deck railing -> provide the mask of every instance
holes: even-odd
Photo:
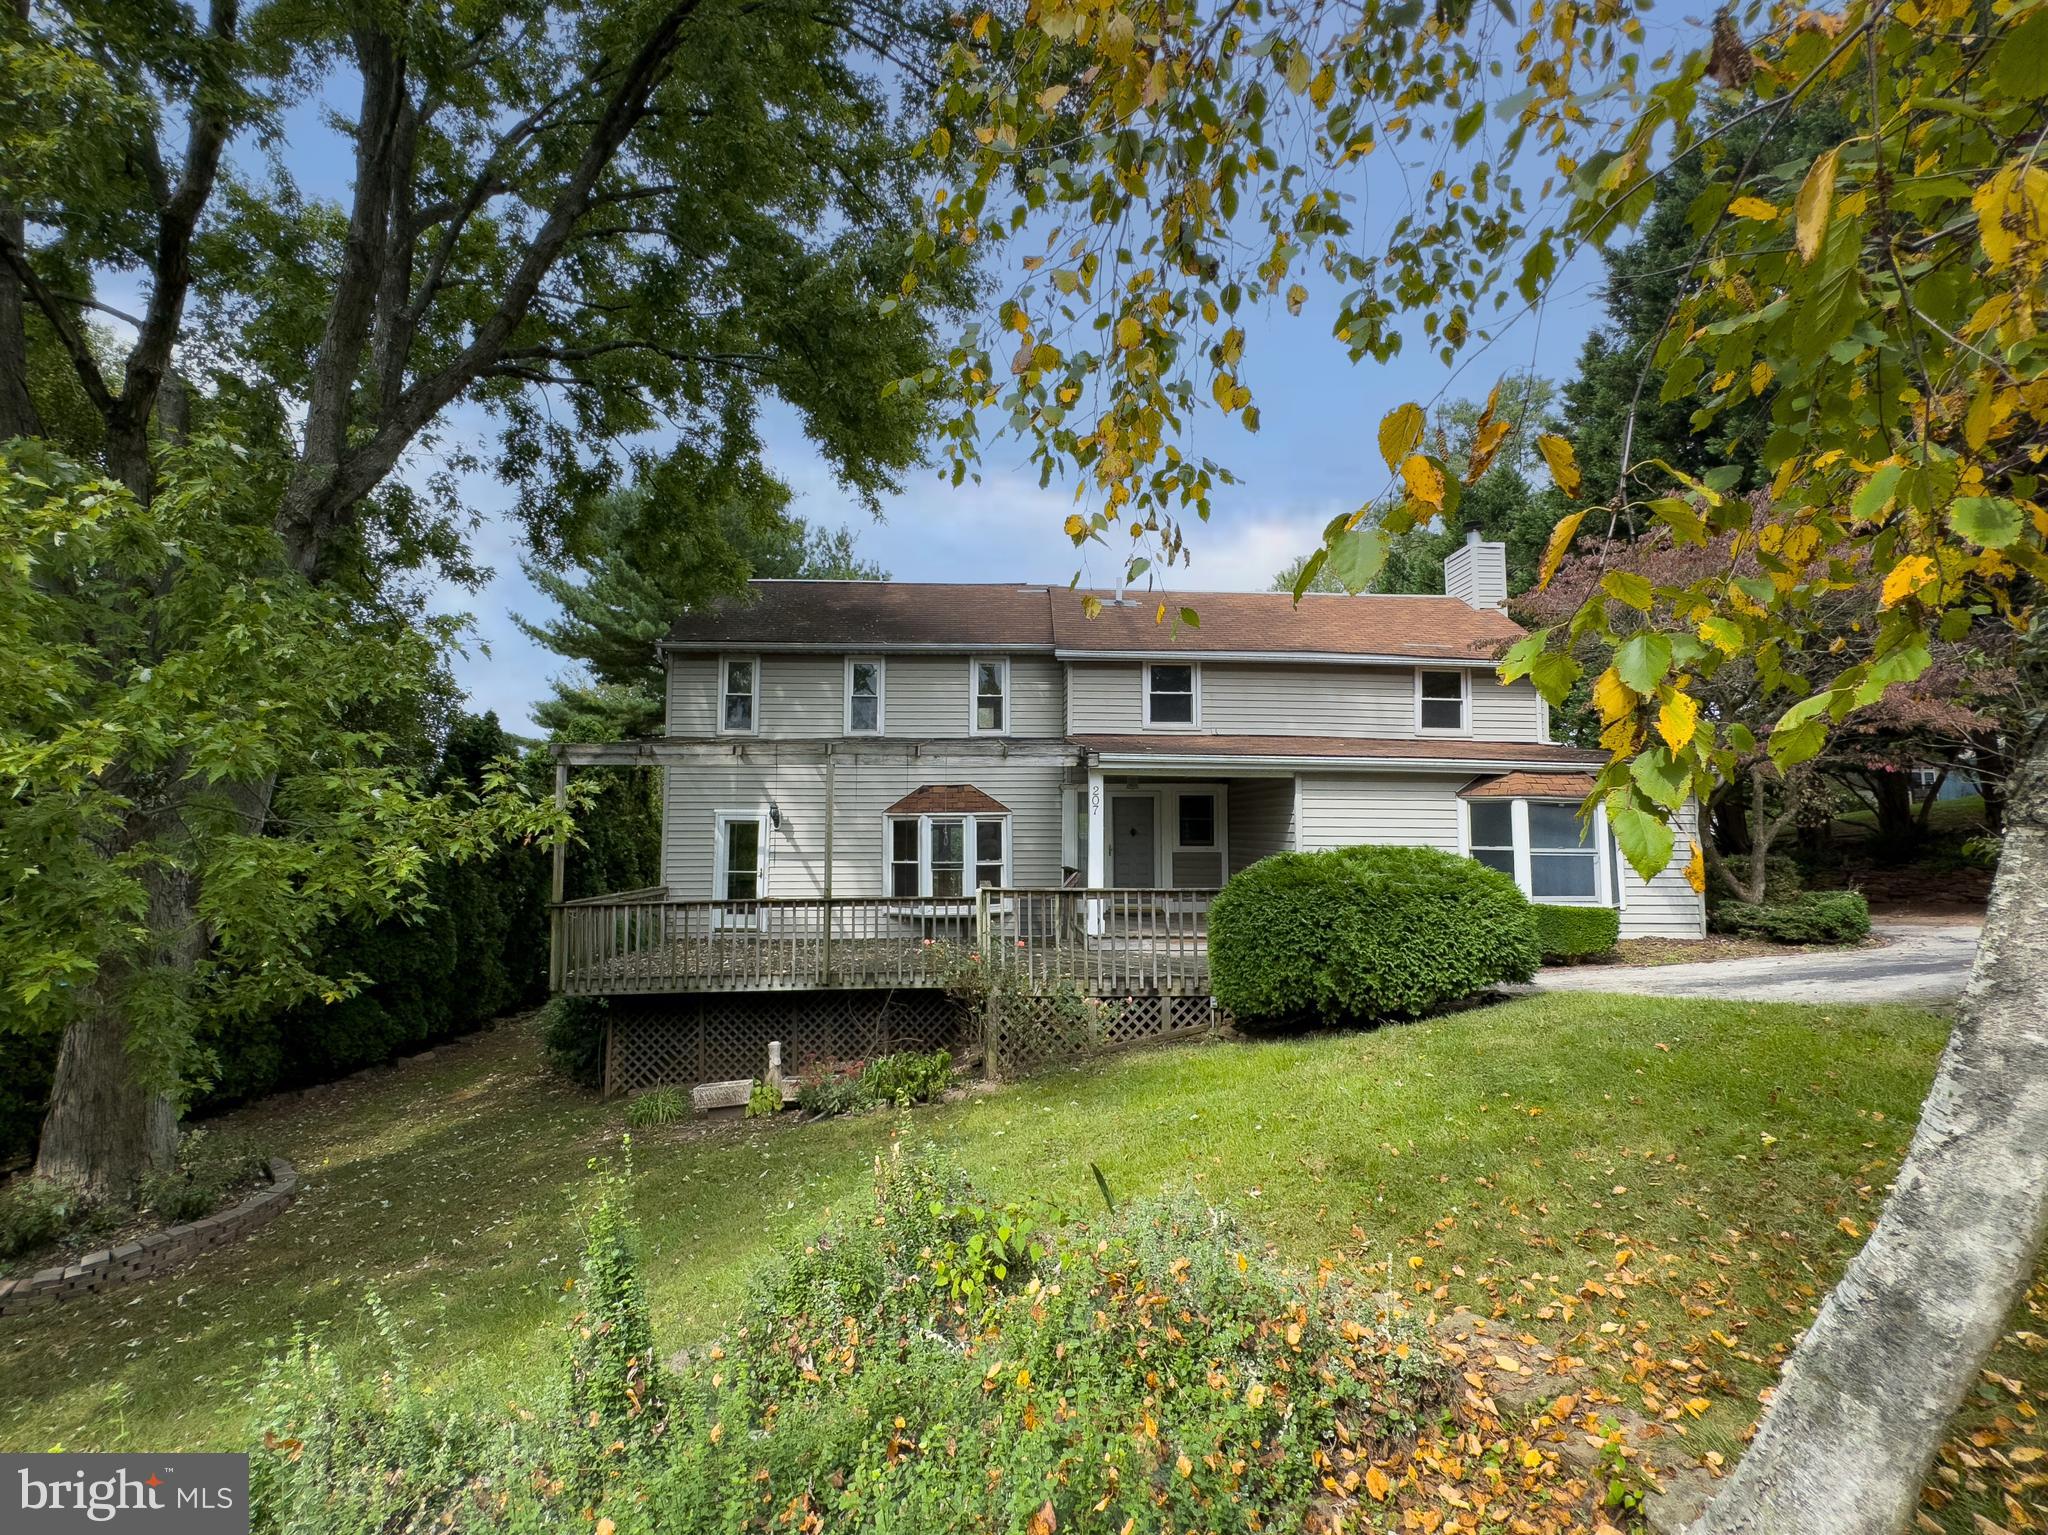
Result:
[[[1200,995],[1208,992],[1207,915],[1213,890],[986,889],[966,898],[785,898],[740,901],[674,899],[659,888],[563,903],[556,909],[554,979],[557,990],[576,995],[937,986],[943,983],[948,948],[978,947],[989,963],[1023,966],[1035,990],[1068,983],[1092,995]]]

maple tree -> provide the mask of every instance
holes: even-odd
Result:
[[[1547,433],[1535,443],[1567,510],[1539,561],[1543,584],[1573,548],[1637,523],[1694,548],[1722,538],[1754,565],[1662,584],[1610,565],[1569,618],[1514,645],[1501,669],[1561,703],[1599,649],[1590,691],[1609,758],[1594,791],[1630,864],[1647,877],[1679,855],[1702,887],[1703,850],[1676,843],[1685,809],[1759,750],[1783,771],[1814,760],[1834,732],[1979,628],[2015,636],[2022,669],[2040,665],[2033,592],[2048,567],[2039,467],[2048,408],[2048,164],[2048,5],[2003,0],[1856,0],[1830,12],[1760,1],[1726,9],[1678,48],[1652,47],[1638,5],[1287,1],[1204,8],[1172,0],[1031,0],[1020,12],[963,19],[945,93],[948,123],[927,145],[948,174],[904,292],[995,244],[1014,243],[1022,278],[947,362],[897,388],[948,393],[955,474],[971,472],[985,416],[1023,438],[1045,475],[1074,474],[1087,507],[1066,519],[1073,540],[1127,541],[1126,580],[1169,573],[1230,470],[1180,440],[1206,403],[1253,431],[1261,425],[1245,306],[1306,307],[1311,281],[1335,290],[1334,339],[1356,360],[1391,360],[1412,331],[1447,364],[1546,293],[1569,259],[1640,221],[1677,166],[1702,174],[1686,212],[1693,242],[1618,418],[1613,482],[1588,483],[1569,440]],[[1700,1530],[1894,1531],[1904,1526],[1945,1424],[2031,1272],[2048,1204],[2048,1043],[2036,1026],[2048,977],[2048,750],[2034,718],[2016,743],[2001,864],[1970,990],[1885,1215],[1789,1362],[1758,1436]],[[1511,426],[1490,409],[1459,466],[1426,443],[1424,402],[1406,402],[1379,425],[1388,488],[1334,521],[1296,578],[1366,589],[1401,532],[1454,513]],[[1737,411],[1769,420],[1756,460],[1771,510],[1755,527],[1737,463],[1700,475],[1636,450],[1635,428],[1647,406],[1676,404],[1698,434]],[[1701,707],[1704,683],[1740,664],[1776,713],[1763,737]],[[1402,160],[1410,199],[1384,227],[1359,223],[1360,162],[1377,152]],[[1813,623],[1846,583],[1871,580],[1878,600],[1847,665]]]

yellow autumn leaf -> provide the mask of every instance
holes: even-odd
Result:
[[[1369,1495],[1377,1501],[1385,1501],[1391,1494],[1391,1483],[1386,1473],[1378,1466],[1368,1467],[1365,1477],[1365,1485]]]
[[[1545,433],[1536,438],[1536,445],[1559,488],[1566,496],[1576,498],[1582,485],[1582,477],[1571,444],[1560,436]]]
[[[1379,444],[1390,472],[1398,470],[1404,460],[1421,442],[1425,425],[1425,416],[1420,406],[1410,402],[1399,406],[1384,417],[1379,428]]]
[[[1856,1222],[1849,1218],[1843,1217],[1837,1223],[1840,1230],[1846,1235],[1854,1239],[1861,1239],[1862,1233]]]
[[[1888,609],[1916,593],[1937,579],[1937,571],[1933,560],[1925,555],[1913,554],[1899,561],[1886,576],[1881,591],[1881,606]]]
[[[1488,470],[1513,425],[1509,420],[1483,420],[1475,433],[1470,460],[1464,478],[1467,484],[1476,483]]]
[[[1086,522],[1079,514],[1070,514],[1065,521],[1064,530],[1069,537],[1077,541],[1085,538],[1089,527]]]
[[[1697,700],[1687,693],[1673,689],[1664,700],[1659,712],[1657,729],[1673,753],[1683,752],[1697,732],[1699,710]]]
[[[1689,886],[1696,894],[1704,894],[1706,887],[1706,875],[1703,850],[1698,842],[1692,840],[1690,855],[1685,867],[1685,876]]]
[[[1801,259],[1811,262],[1817,254],[1830,217],[1841,145],[1836,145],[1815,159],[1797,195],[1795,203],[1795,243]]]
[[[1117,345],[1126,350],[1135,348],[1143,341],[1143,323],[1134,315],[1126,315],[1118,323],[1115,334]]]
[[[1775,205],[1764,199],[1751,195],[1735,197],[1728,205],[1728,212],[1735,217],[1756,221],[1767,221],[1776,219],[1781,212]]]
[[[1040,92],[1037,97],[1037,104],[1041,111],[1050,112],[1069,94],[1070,87],[1065,84],[1056,84]]]
[[[1977,213],[1980,243],[1993,268],[2010,265],[2025,246],[2038,248],[2048,237],[2048,170],[2029,166],[2023,171],[2017,163],[2005,167],[1981,186],[1972,199]],[[2029,265],[2040,264],[2038,249]]]
[[[1559,566],[1585,515],[1584,509],[1565,515],[1554,527],[1539,566],[1538,590],[1546,588]]]
[[[1611,666],[1594,682],[1592,698],[1604,724],[1627,718],[1635,708],[1636,695],[1622,680],[1617,669]]]
[[[1541,1468],[1544,1458],[1541,1451],[1532,1447],[1524,1452],[1522,1462],[1525,1468],[1532,1469]]]
[[[1440,511],[1443,506],[1446,489],[1443,475],[1434,463],[1422,454],[1410,454],[1401,465],[1402,478],[1410,496]]]

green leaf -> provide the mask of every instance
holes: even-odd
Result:
[[[1372,583],[1385,565],[1389,547],[1388,536],[1379,527],[1358,527],[1342,535],[1329,550],[1329,569],[1350,594],[1359,593]]]
[[[1836,700],[1833,691],[1822,691],[1801,700],[1785,711],[1771,731],[1769,753],[1773,761],[1781,768],[1811,760],[1825,744],[1827,733],[1826,723],[1822,717]]]
[[[1856,493],[1851,502],[1851,516],[1860,522],[1877,518],[1894,496],[1899,478],[1904,472],[1904,465],[1888,465],[1876,471]]]
[[[1500,662],[1497,675],[1503,683],[1512,683],[1528,675],[1537,660],[1545,651],[1551,630],[1545,629],[1530,633],[1510,647]]]
[[[1670,528],[1678,541],[1696,544],[1705,542],[1707,535],[1705,522],[1697,509],[1689,502],[1679,497],[1660,497],[1649,502],[1648,506],[1653,515]]]
[[[1197,611],[1194,607],[1182,606],[1179,611],[1180,622],[1187,627],[1200,628],[1200,619]]]
[[[1667,748],[1661,746],[1639,753],[1630,764],[1631,777],[1644,794],[1657,803],[1675,812],[1682,808],[1687,796],[1691,776],[1688,768],[1674,760]]]
[[[1647,883],[1669,866],[1674,840],[1673,828],[1657,816],[1630,803],[1626,795],[1619,791],[1609,797],[1607,808],[1609,824],[1619,849],[1635,872]]]
[[[1552,651],[1541,656],[1530,670],[1530,677],[1540,695],[1553,705],[1562,706],[1574,685],[1583,673],[1582,665],[1566,653]]]
[[[1645,632],[1634,635],[1620,647],[1615,656],[1614,665],[1622,680],[1638,694],[1651,695],[1671,668],[1672,650],[1669,639],[1660,634]]]
[[[1600,585],[1610,595],[1638,611],[1648,611],[1653,602],[1653,587],[1647,579],[1633,572],[1621,570],[1607,572]]]
[[[2019,539],[2025,526],[2024,510],[2015,502],[2004,497],[1959,497],[1951,506],[1948,522],[1957,534],[1985,548],[2000,549],[2008,547]]]

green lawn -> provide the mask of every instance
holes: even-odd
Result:
[[[1633,1355],[1679,1360],[1713,1406],[1692,1429],[1699,1446],[1734,1446],[1777,1359],[1873,1219],[1945,1037],[1942,1020],[1905,1008],[1807,1008],[1555,995],[1392,1028],[1273,1043],[1215,1043],[1127,1054],[915,1114],[917,1129],[938,1139],[993,1193],[1041,1192],[1083,1210],[1095,1202],[1091,1161],[1121,1196],[1185,1181],[1247,1215],[1288,1257],[1382,1286],[1386,1262],[1421,1303],[1501,1309],[1619,1382]],[[9,1448],[233,1447],[240,1441],[239,1385],[294,1323],[332,1326],[343,1345],[363,1334],[362,1293],[374,1287],[445,1388],[493,1398],[555,1362],[588,1160],[615,1147],[623,1116],[544,1077],[525,1029],[505,1029],[476,1047],[237,1117],[300,1164],[305,1191],[273,1227],[177,1276],[0,1324],[0,1443]],[[718,1330],[770,1247],[860,1191],[896,1120],[879,1115],[812,1125],[723,1123],[636,1135],[635,1152],[652,1296],[665,1346],[681,1346]],[[2033,1353],[2010,1343],[1996,1367],[2030,1395],[2048,1376]],[[2014,1408],[2010,1387],[1988,1387],[1984,1416]]]

